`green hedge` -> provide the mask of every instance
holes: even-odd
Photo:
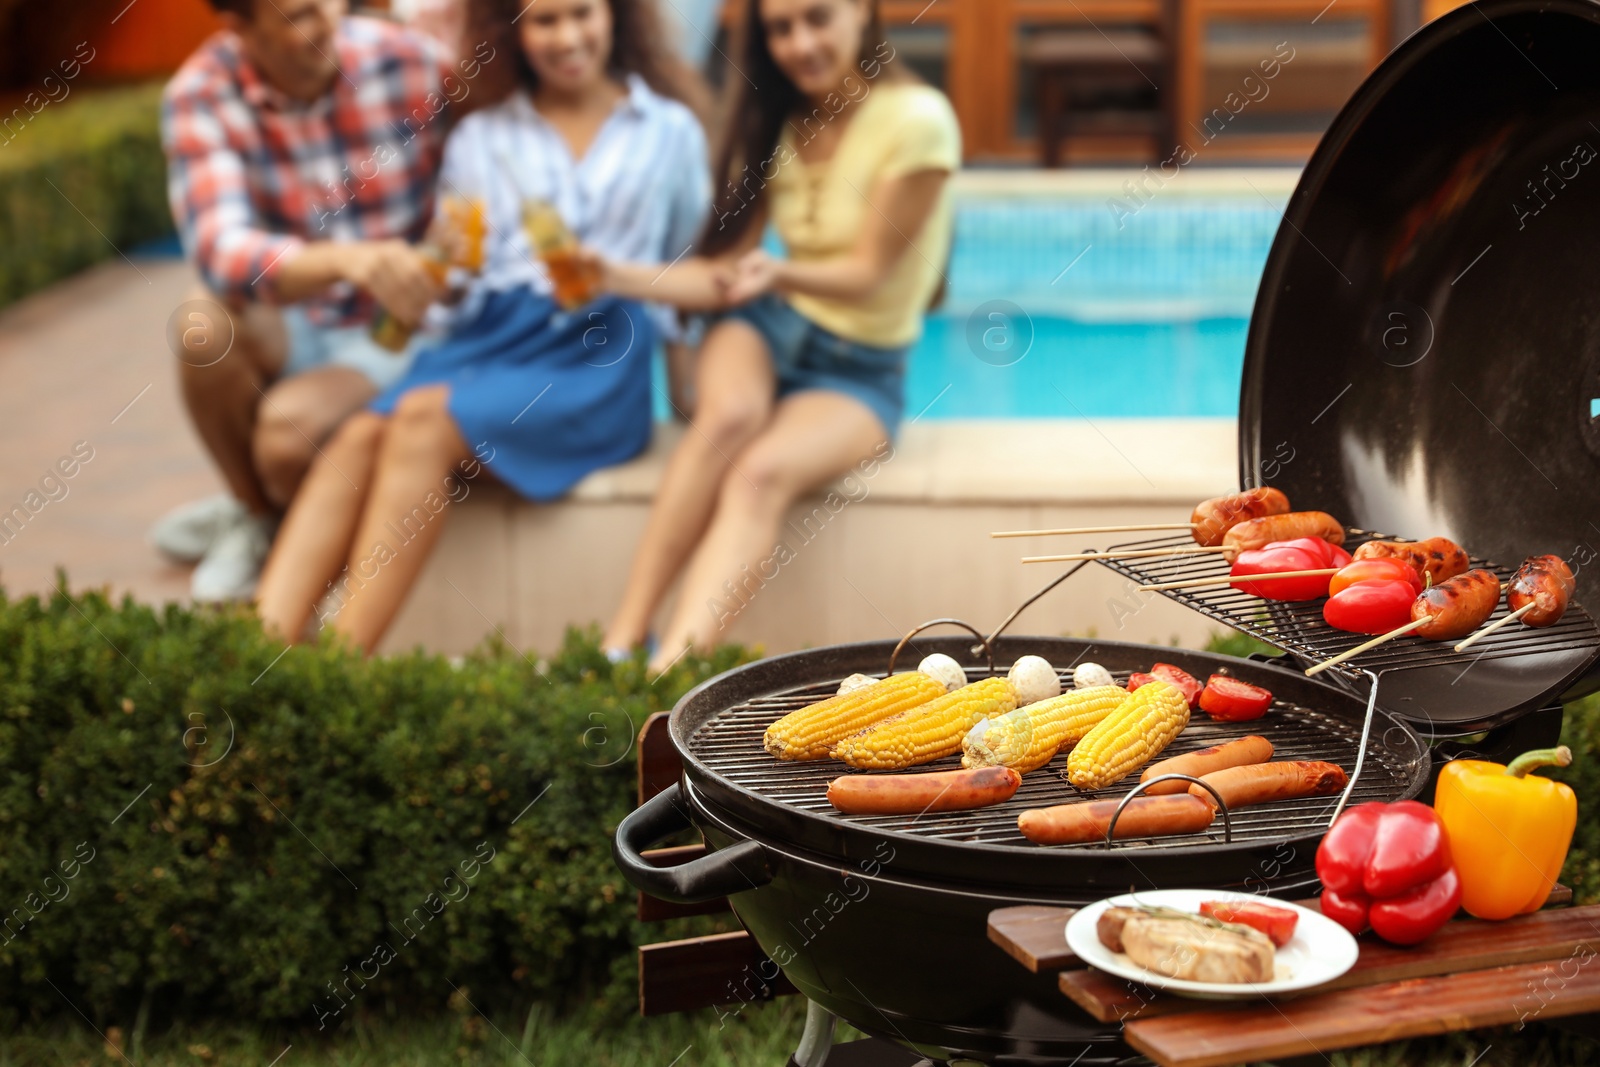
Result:
[[[159,85],[93,92],[77,88],[61,102],[41,107],[35,96],[36,115],[24,103],[0,116],[0,307],[96,262],[100,262],[173,230],[165,193],[165,163],[159,139]]]
[[[64,1011],[64,997],[93,1019],[126,1023],[154,1003],[153,1020],[220,1014],[318,1027],[370,1010],[440,1009],[457,985],[485,1009],[539,1000],[624,1006],[632,994],[633,897],[609,858],[609,837],[634,800],[633,731],[696,681],[739,660],[736,648],[685,664],[653,686],[636,663],[611,668],[592,640],[574,635],[547,665],[494,646],[455,664],[423,653],[368,661],[328,644],[280,653],[250,615],[111,604],[100,594],[13,601],[0,594],[0,906],[10,921],[0,939],[0,1022]]]

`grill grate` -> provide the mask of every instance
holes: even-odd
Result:
[[[1108,788],[1081,792],[1064,779],[1065,754],[1024,777],[1018,792],[1005,804],[972,811],[930,813],[915,817],[846,815],[835,810],[826,799],[827,784],[849,769],[834,761],[783,762],[766,755],[760,740],[766,727],[784,714],[834,694],[838,681],[787,689],[732,706],[704,722],[688,740],[689,752],[722,778],[780,804],[844,822],[942,840],[1036,848],[1017,831],[1016,816],[1025,809],[1085,800],[1118,799],[1138,782],[1135,774]],[[1253,722],[1221,723],[1198,711],[1162,757],[1176,755],[1254,733],[1268,737],[1275,746],[1274,760],[1318,759],[1336,763],[1349,772],[1355,766],[1361,724],[1277,700],[1265,718]],[[1337,795],[1244,808],[1232,814],[1234,842],[1269,840],[1316,832],[1326,823],[1339,799]],[[1369,747],[1368,757],[1350,802],[1393,799],[1415,768],[1394,750]],[[1115,847],[1156,849],[1195,846],[1224,839],[1220,816],[1207,833],[1157,838],[1119,838]],[[914,768],[918,772],[959,769],[959,755]],[[1105,849],[1102,844],[1047,847],[1068,850]],[[970,681],[987,676],[969,670]]]
[[[1453,651],[1454,641],[1431,641],[1408,634],[1379,646],[1325,672],[1340,675],[1346,682],[1365,681],[1364,672],[1455,666],[1463,670],[1481,661],[1528,655],[1583,650],[1592,654],[1600,650],[1600,630],[1582,607],[1573,602],[1559,622],[1552,627],[1532,628],[1516,624],[1505,626],[1460,654]],[[1296,603],[1264,600],[1224,584],[1160,592],[1197,612],[1283,650],[1310,664],[1325,660],[1370,639],[1368,635],[1350,633],[1327,626],[1322,617],[1323,599]],[[1098,561],[1141,585],[1228,575],[1231,567],[1218,552],[1186,555]],[[1113,546],[1113,549],[1180,547],[1194,544],[1187,535]],[[1506,583],[1516,570],[1474,557],[1472,566],[1493,571]],[[1386,535],[1347,529],[1346,550]],[[1501,618],[1509,612],[1503,597],[1490,620]]]

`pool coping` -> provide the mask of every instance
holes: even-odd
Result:
[[[1106,418],[1090,419],[952,419],[906,425],[889,458],[867,471],[842,479],[830,489],[852,500],[899,504],[1108,505],[1191,503],[1237,487],[1237,424],[1235,418]],[[578,485],[567,499],[587,503],[645,502],[652,499],[670,450],[684,430],[682,423],[658,423],[649,450],[628,463],[594,473]]]
[[[1126,196],[1125,183],[1150,170],[1158,198],[1214,198],[1225,195],[1287,199],[1293,193],[1302,172],[1300,167],[1211,167],[1193,166],[1181,169],[1175,177],[1164,178],[1149,166],[1142,168],[1081,168],[1053,171],[1016,171],[996,169],[965,169],[957,172],[951,183],[958,200],[988,197]]]

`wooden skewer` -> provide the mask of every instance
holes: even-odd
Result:
[[[1119,532],[1172,530],[1187,530],[1192,529],[1199,524],[1187,522],[1179,523],[1159,523],[1054,529],[1008,531],[992,532],[991,538],[1010,538],[1110,533]]]
[[[1138,587],[1140,591],[1155,590],[1162,590],[1260,581],[1294,577],[1332,575],[1337,573],[1338,568],[1323,568],[1234,576],[1207,577],[1144,585]]]
[[[1193,545],[1172,548],[1128,550],[1124,551],[1093,551],[1059,555],[1028,557],[1021,558],[1023,563],[1039,563],[1062,562],[1102,559],[1128,559],[1158,556],[1176,556],[1197,553],[1220,552],[1229,550],[1226,546],[1209,547]]]
[[[1528,604],[1489,624],[1454,646],[1454,651],[1459,653],[1496,630],[1520,618],[1536,606],[1536,602],[1530,601]]]
[[[1344,662],[1372,648],[1417,629],[1431,621],[1428,617],[1412,621],[1352,648],[1340,654],[1306,669],[1303,674],[1310,677],[1328,668]]]

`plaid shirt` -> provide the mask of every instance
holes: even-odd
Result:
[[[168,163],[168,198],[186,250],[210,289],[229,299],[275,301],[274,275],[306,242],[420,238],[430,216],[448,109],[442,87],[449,69],[438,46],[428,38],[381,21],[347,17],[336,32],[334,48],[339,73],[326,93],[311,103],[296,102],[265,81],[244,56],[238,36],[224,30],[210,37],[168,83],[163,99],[162,136]],[[323,326],[350,325],[371,317],[372,301],[344,282],[305,304],[310,320]]]

